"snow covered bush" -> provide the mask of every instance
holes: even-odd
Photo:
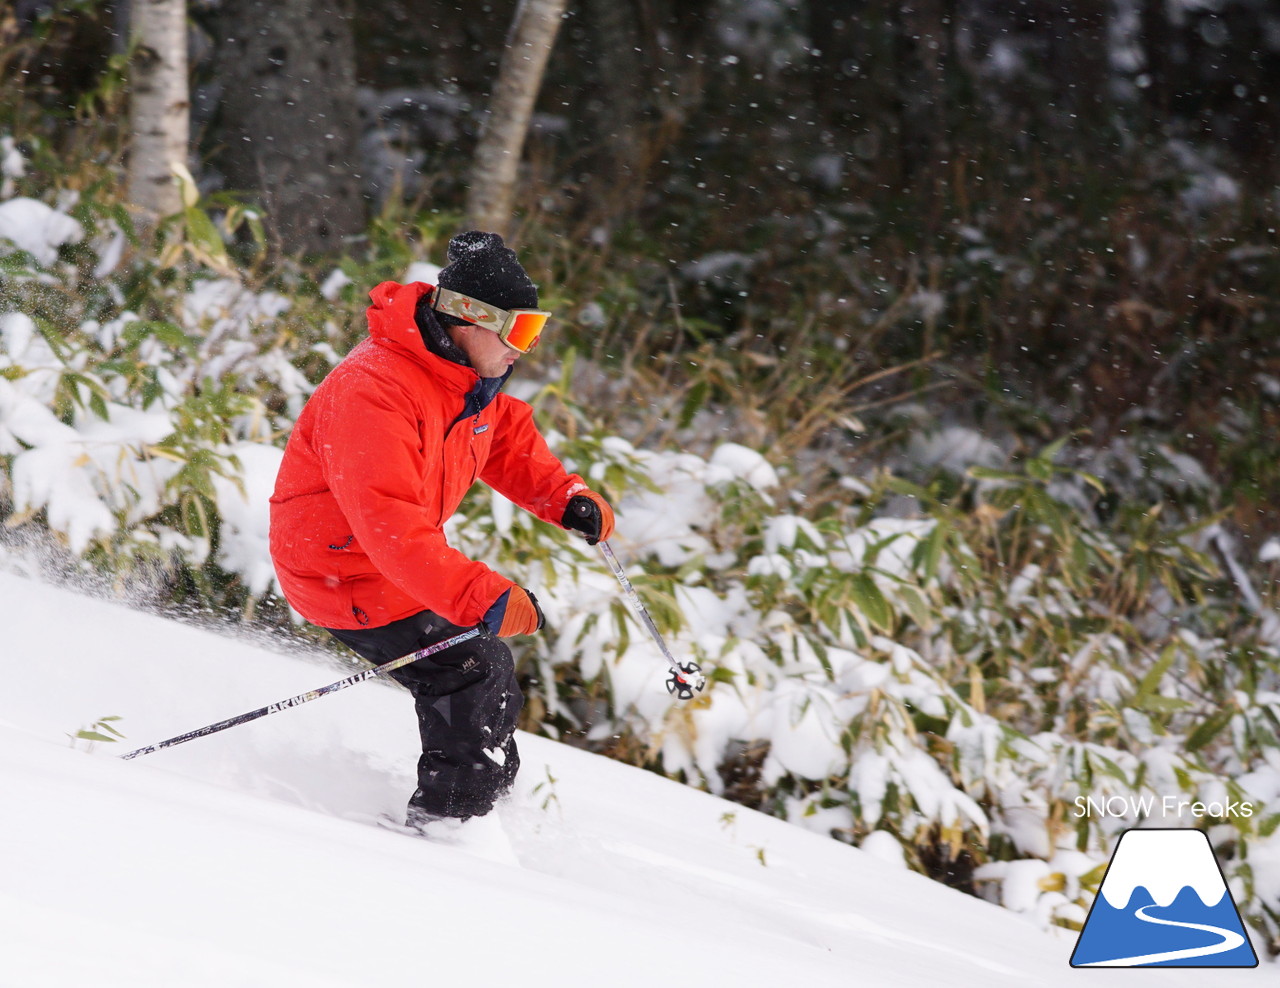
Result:
[[[267,444],[286,430],[312,387],[303,371],[307,348],[324,330],[300,343],[285,318],[296,303],[274,290],[252,290],[243,272],[232,270],[210,215],[194,204],[159,232],[150,250],[142,249],[121,212],[84,196],[62,195],[60,210],[33,200],[10,200],[43,220],[26,226],[17,241],[0,227],[0,497],[9,527],[35,521],[56,534],[69,551],[136,587],[169,588],[185,584],[206,600],[226,600],[213,584],[240,584],[239,599],[250,602],[270,587],[257,546],[246,552],[236,526],[246,494],[240,455],[279,457]]]

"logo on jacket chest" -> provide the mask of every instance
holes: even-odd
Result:
[[[487,431],[491,426],[487,423],[473,428],[473,435],[478,435],[483,433]]]

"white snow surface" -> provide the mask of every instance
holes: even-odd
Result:
[[[354,670],[331,657],[277,650],[206,631],[0,571],[6,613],[0,717],[0,986],[340,986],[490,983],[512,976],[529,986],[779,985],[1074,986],[1081,977],[1067,966],[1074,937],[1044,933],[1025,918],[941,886],[892,862],[645,772],[540,737],[520,735],[523,765],[513,795],[461,841],[432,843],[373,825],[378,814],[398,814],[412,785],[418,738],[409,695],[378,680],[126,763],[113,756],[344,678]],[[110,714],[129,740],[116,744],[70,743],[68,736]],[[1149,976],[1162,985],[1191,985],[1194,973],[1163,970]]]
[[[84,231],[79,222],[39,201],[19,196],[0,203],[0,241],[7,240],[18,248],[31,254],[42,265],[52,265],[57,259],[57,248],[65,244],[76,243],[83,239]]]

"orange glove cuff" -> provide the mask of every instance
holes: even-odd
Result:
[[[518,585],[510,590],[501,625],[496,634],[500,637],[533,634],[543,626],[543,616],[534,597]]]
[[[609,539],[614,532],[615,524],[615,518],[613,510],[607,501],[599,494],[593,491],[588,491],[584,494],[598,505],[601,515],[601,531],[599,537],[601,541]]]

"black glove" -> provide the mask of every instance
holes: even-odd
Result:
[[[614,530],[614,514],[611,507],[602,496],[591,490],[571,497],[566,507],[562,520],[562,527],[583,533],[589,545],[596,545],[599,541],[607,540]]]

